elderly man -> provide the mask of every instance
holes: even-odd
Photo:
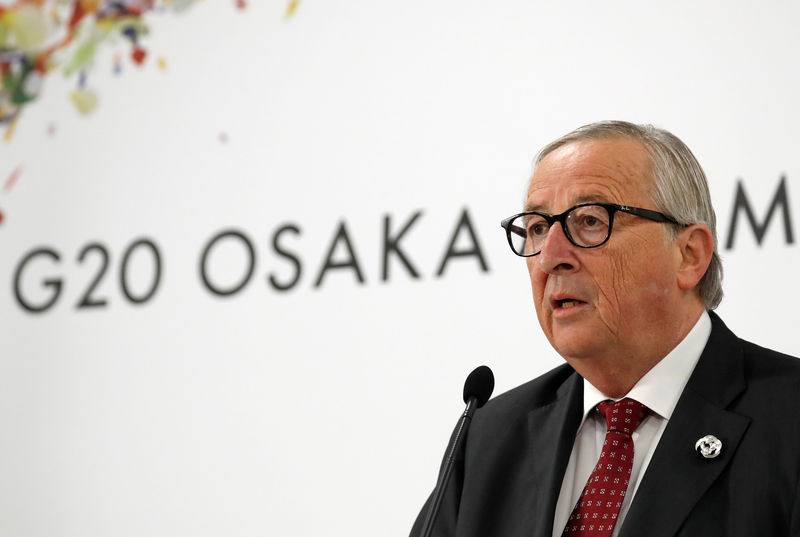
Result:
[[[622,122],[602,122],[579,128],[545,147],[538,156],[524,212],[502,221],[512,250],[527,261],[538,319],[546,336],[567,364],[492,400],[477,413],[432,534],[462,537],[512,537],[606,536],[610,537],[725,536],[800,536],[800,361],[738,339],[712,311],[721,301],[721,264],[716,251],[715,218],[704,173],[689,149],[676,136],[659,129]],[[427,505],[411,532],[418,536]]]

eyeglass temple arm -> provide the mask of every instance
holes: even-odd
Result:
[[[526,237],[527,235],[526,230],[518,226],[514,226],[510,225],[514,217],[510,217],[501,221],[501,227],[505,229],[510,233],[514,233],[522,237]]]
[[[662,213],[647,209],[625,206],[620,206],[619,210],[655,221],[660,222],[667,222],[680,225],[675,219]]]

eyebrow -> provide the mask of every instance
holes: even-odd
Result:
[[[573,199],[571,203],[575,206],[584,203],[609,203],[610,201],[606,196],[599,194],[584,194]],[[543,212],[544,205],[540,204],[526,204],[523,212]]]

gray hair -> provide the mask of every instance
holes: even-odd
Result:
[[[700,297],[704,300],[706,308],[711,310],[717,307],[722,299],[722,265],[718,250],[715,215],[705,174],[692,152],[679,138],[667,131],[650,125],[639,125],[622,121],[603,121],[580,127],[545,146],[539,153],[534,162],[534,171],[545,157],[557,149],[574,142],[619,137],[632,139],[640,142],[646,149],[650,157],[654,180],[652,198],[659,210],[671,216],[681,224],[686,225],[697,223],[707,226],[713,235],[714,249],[709,266],[697,286]],[[673,237],[677,236],[677,229],[668,227]]]

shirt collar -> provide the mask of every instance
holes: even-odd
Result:
[[[711,333],[711,319],[705,310],[694,326],[680,343],[641,378],[625,396],[635,399],[663,418],[669,420],[680,396],[699,359]],[[584,420],[600,401],[609,399],[584,378],[583,382],[584,390],[583,394]]]

